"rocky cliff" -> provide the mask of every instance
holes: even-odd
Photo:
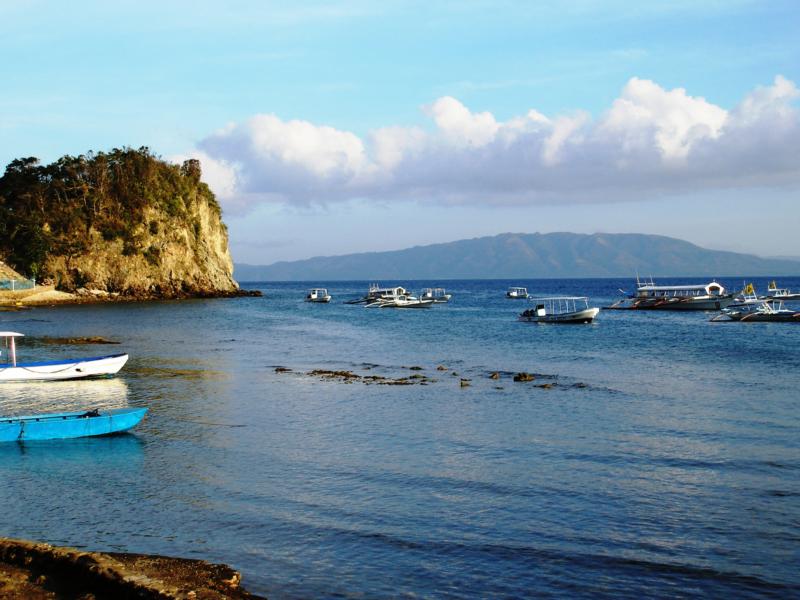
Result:
[[[199,161],[187,161],[181,166],[170,164],[152,155],[147,148],[118,150],[76,157],[66,156],[49,165],[42,165],[34,158],[18,159],[9,164],[0,182],[0,257],[17,270],[40,281],[52,280],[58,289],[70,292],[85,288],[128,296],[166,298],[188,296],[232,295],[238,291],[228,246],[227,230],[221,218],[221,210],[212,192],[200,179]]]

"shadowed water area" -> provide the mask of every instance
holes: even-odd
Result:
[[[329,306],[302,302],[309,284],[251,284],[267,296],[258,298],[44,308],[0,315],[0,329],[26,333],[18,351],[22,360],[39,360],[129,352],[131,360],[114,380],[0,385],[0,415],[129,405],[150,407],[148,418],[131,436],[0,445],[0,534],[98,550],[167,554],[227,563],[243,572],[245,588],[271,598],[435,596],[461,598],[559,595],[572,597],[785,596],[800,595],[800,325],[775,323],[710,323],[711,313],[603,311],[593,325],[566,326],[519,323],[515,318],[528,304],[503,298],[508,285],[526,285],[531,293],[590,295],[594,305],[607,306],[631,280],[447,281],[453,302],[427,310],[367,309],[342,303],[365,293],[367,282],[327,283],[334,300]],[[42,339],[98,336],[121,342],[119,346],[57,345]],[[349,371],[353,376],[309,375],[312,370]],[[512,375],[521,371],[535,374],[532,382],[513,382]],[[396,282],[416,290],[432,284]],[[800,278],[778,283],[800,289]],[[766,291],[766,280],[755,279],[758,291]],[[740,278],[722,282],[741,288]]]

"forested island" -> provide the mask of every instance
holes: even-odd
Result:
[[[143,147],[138,149],[125,148],[76,156],[65,156],[46,166],[33,157],[12,160],[0,180],[0,258],[19,273],[67,292],[90,290],[116,297],[153,298],[236,295],[240,289],[234,279],[226,226],[222,221],[220,207],[213,193],[201,179],[201,166],[198,160],[187,160],[181,165],[170,164]]]

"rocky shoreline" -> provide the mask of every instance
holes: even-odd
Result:
[[[0,597],[39,600],[59,598],[126,598],[170,600],[175,599],[204,599],[263,600],[264,597],[251,594],[241,587],[241,574],[229,567],[200,560],[138,554],[93,552],[16,539],[0,538]]]
[[[222,290],[186,292],[180,293],[123,295],[116,293],[110,293],[103,290],[80,288],[73,293],[56,290],[53,285],[47,286],[37,286],[32,289],[11,291],[7,290],[0,291],[0,307],[47,306],[61,304],[81,304],[115,302],[129,302],[199,298],[226,298],[262,296],[262,292],[257,290]]]

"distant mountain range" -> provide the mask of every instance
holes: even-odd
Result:
[[[282,281],[391,280],[413,279],[418,280],[613,277],[630,277],[636,275],[660,277],[675,276],[717,277],[728,276],[775,276],[800,275],[800,261],[758,257],[753,255],[705,249],[686,241],[663,236],[639,234],[577,234],[573,233],[521,234],[508,233],[498,235],[409,248],[403,250],[352,254],[276,263],[265,266],[235,264],[235,277],[240,281]]]

